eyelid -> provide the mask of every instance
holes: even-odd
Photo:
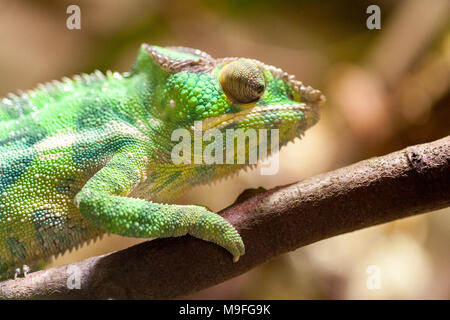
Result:
[[[258,65],[253,62],[246,59],[239,59],[224,65],[219,73],[219,80],[223,90],[229,99],[239,104],[243,104],[252,103],[258,101],[264,93],[266,86],[266,77],[263,69]],[[261,86],[261,90],[257,89]]]

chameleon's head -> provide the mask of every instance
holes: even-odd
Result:
[[[154,85],[158,92],[159,100],[153,101],[152,105],[157,105],[158,117],[164,119],[164,123],[169,123],[186,128],[191,128],[195,121],[201,121],[203,131],[215,128],[223,132],[227,129],[279,129],[279,144],[283,145],[299,136],[308,128],[317,122],[319,118],[319,106],[324,100],[324,96],[319,91],[304,85],[282,70],[255,60],[240,58],[231,58],[215,59],[202,51],[181,47],[162,47],[143,45],[142,50],[148,56],[150,61],[162,70],[160,82]]]

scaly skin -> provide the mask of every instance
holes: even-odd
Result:
[[[319,91],[306,87],[282,71],[255,60],[233,58],[215,59],[200,51],[181,47],[165,48],[143,44],[131,72],[122,74],[114,73],[84,75],[45,85],[19,96],[10,95],[0,103],[0,276],[11,276],[15,268],[25,264],[32,266],[107,232],[132,237],[168,237],[188,234],[217,244],[228,250],[236,261],[244,252],[244,244],[237,231],[223,218],[201,206],[164,204],[189,186],[212,181],[237,171],[248,164],[174,164],[171,160],[171,151],[178,142],[171,139],[172,132],[180,127],[193,131],[194,121],[203,121],[203,130],[215,128],[224,133],[226,129],[280,129],[280,146],[297,137],[318,120],[318,106],[324,100]]]

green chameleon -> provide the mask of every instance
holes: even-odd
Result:
[[[325,98],[318,90],[306,86],[281,70],[252,59],[236,58],[215,59],[202,51],[183,47],[162,47],[143,44],[131,71],[123,74],[115,72],[85,74],[42,85],[18,96],[11,94],[0,101],[0,274],[4,279],[20,272],[20,266],[36,266],[56,255],[106,233],[142,238],[182,236],[186,234],[218,244],[230,252],[236,262],[245,252],[243,241],[233,226],[220,216],[201,206],[166,204],[190,186],[205,183],[229,175],[250,164],[173,163],[170,152],[179,141],[172,141],[172,132],[180,127],[194,131],[194,122],[201,121],[203,130],[215,128],[225,133],[226,129],[278,129],[280,146],[302,135],[306,129],[318,121],[318,108]]]

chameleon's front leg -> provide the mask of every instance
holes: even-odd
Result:
[[[244,245],[240,236],[233,226],[220,216],[200,206],[188,205],[173,205],[156,203],[135,198],[126,197],[137,184],[140,178],[146,171],[145,155],[138,149],[125,150],[116,155],[108,164],[92,177],[75,197],[75,201],[83,217],[91,223],[104,231],[125,236],[146,238],[155,237],[165,237],[180,236],[188,234],[198,238],[216,243],[229,251],[233,256],[236,262],[245,251]]]

